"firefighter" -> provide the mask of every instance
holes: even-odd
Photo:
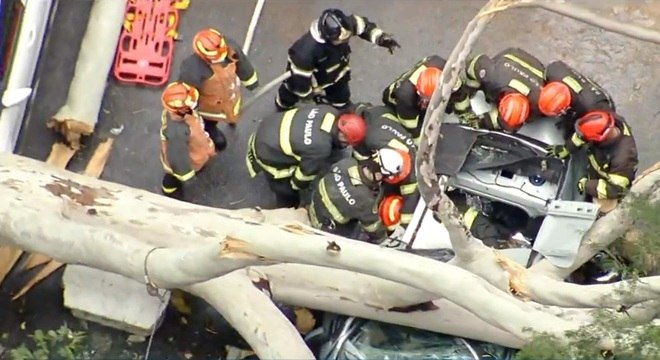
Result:
[[[438,85],[446,60],[439,56],[434,55],[426,57],[419,61],[409,70],[402,74],[383,91],[383,103],[393,109],[398,117],[400,122],[413,136],[417,145],[421,136],[421,129],[426,111],[431,97]],[[460,117],[470,112],[470,89],[459,80],[455,87],[445,112],[449,114],[453,112]]]
[[[384,148],[389,148],[406,152],[410,155],[410,160],[406,165],[412,169],[417,148],[409,132],[399,123],[397,118],[388,106],[370,106],[370,104],[357,104],[356,113],[364,118],[367,125],[367,133],[363,142],[354,148],[353,155],[357,160],[363,160],[371,156],[378,150]],[[409,224],[420,197],[417,185],[417,179],[414,171],[407,171],[408,176],[402,179],[394,178],[385,179],[385,194],[397,194],[403,196],[404,202],[401,217],[401,223],[404,227]]]
[[[496,130],[517,131],[528,119],[532,115],[538,115],[538,104],[541,88],[544,84],[544,64],[532,55],[519,48],[508,48],[491,58],[484,54],[480,54],[473,57],[468,61],[465,77],[467,86],[483,91],[488,102],[495,105],[494,109],[485,114],[477,116],[473,113],[463,119],[472,126]]]
[[[487,246],[499,249],[511,247],[513,244],[513,236],[522,232],[526,232],[529,224],[529,217],[523,210],[516,207],[506,205],[498,201],[481,200],[480,205],[470,205],[463,215],[463,221],[473,236],[480,240]]]
[[[183,200],[184,189],[193,184],[197,174],[216,153],[216,149],[212,140],[209,135],[204,129],[202,120],[195,111],[199,97],[199,93],[197,89],[183,82],[175,82],[168,85],[162,94],[161,100],[165,110],[162,112],[160,136],[161,140],[161,161],[165,171],[162,183],[162,191],[167,196]]]
[[[606,111],[599,110],[588,113],[577,121],[575,126],[576,134],[572,139],[581,140],[582,144],[576,144],[586,147],[588,162],[587,176],[579,180],[577,185],[580,192],[585,193],[601,205],[601,211],[606,212],[616,204],[627,192],[631,186],[637,170],[638,160],[638,155],[634,138],[628,125],[620,115]]]
[[[209,133],[219,151],[226,147],[226,138],[217,127],[219,121],[224,121],[235,126],[240,106],[240,86],[236,83],[240,80],[241,84],[251,91],[258,87],[258,76],[252,64],[235,41],[225,36],[215,29],[210,28],[199,31],[193,38],[193,47],[194,53],[184,60],[180,72],[180,81],[193,85],[200,91],[199,112],[203,118],[205,130]]]
[[[248,149],[246,158],[248,170],[253,178],[263,170],[271,188],[276,193],[280,207],[297,207],[300,202],[300,190],[306,189],[319,174],[331,166],[336,155],[348,145],[355,146],[364,140],[366,133],[366,124],[361,117],[351,113],[339,114],[339,110],[327,105],[307,105],[281,113],[277,113],[261,122],[257,130],[248,140]]]
[[[379,208],[379,217],[383,225],[386,229],[388,234],[389,235],[394,232],[399,225],[401,225],[402,215],[401,211],[403,207],[404,201],[403,197],[399,195],[386,195],[380,203]]]
[[[545,70],[545,75],[546,83],[541,90],[539,100],[539,108],[540,112],[547,116],[557,117],[561,117],[568,121],[567,125],[572,129],[576,120],[586,115],[589,111],[602,110],[616,112],[615,104],[610,95],[605,89],[593,80],[585,76],[562,61],[555,61],[548,65]]]
[[[334,164],[326,175],[322,177],[313,190],[311,201],[308,207],[308,216],[313,227],[339,235],[361,240],[360,230],[366,234],[369,242],[377,243],[385,239],[387,231],[379,217],[379,205],[383,195],[381,185],[384,178],[390,176],[397,176],[403,169],[404,160],[399,151],[388,149],[380,149],[373,157],[359,161],[353,158],[346,158]]]
[[[287,71],[291,73],[291,77],[283,82],[274,101],[278,111],[290,110],[299,101],[314,97],[315,102],[328,104],[340,109],[344,109],[350,106],[350,93],[349,82],[351,78],[349,63],[350,49],[349,41],[352,36],[356,36],[388,49],[392,54],[394,49],[400,47],[390,34],[384,32],[366,18],[358,15],[348,15],[338,9],[325,9],[319,19],[313,21],[308,32],[298,39],[288,50],[288,58]],[[314,95],[316,89],[323,91],[324,95]]]

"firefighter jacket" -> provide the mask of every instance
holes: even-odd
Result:
[[[187,115],[182,119],[175,119],[164,110],[161,117],[161,127],[160,131],[161,145],[161,160],[164,170],[178,179],[183,182],[190,180],[196,173],[204,167],[210,158],[216,155],[215,147],[213,142],[205,131],[201,118],[195,113]]]
[[[382,195],[378,185],[374,188],[364,183],[361,178],[358,160],[351,158],[346,158],[333,165],[329,173],[322,177],[314,189],[308,212],[311,224],[316,228],[333,227],[329,224],[346,224],[353,220],[359,221],[363,229],[372,240],[379,240],[386,237],[386,230],[381,222],[378,212],[379,205]]]
[[[512,92],[517,92],[527,96],[530,103],[531,117],[539,115],[538,103],[541,89],[544,84],[544,66],[542,62],[530,54],[519,48],[508,48],[491,58],[483,54],[476,55],[468,61],[466,71],[466,85],[483,91],[487,101],[495,105],[495,108],[490,111],[483,122],[483,127],[490,129],[499,129],[503,128],[497,107],[498,102],[502,95]]]
[[[302,36],[289,48],[287,69],[292,75],[285,83],[286,88],[300,98],[310,98],[315,87],[325,88],[337,82],[345,76],[350,76],[350,70],[349,61],[351,49],[348,42],[336,45],[324,41],[313,24],[309,31]],[[349,29],[353,35],[376,44],[383,31],[365,17],[350,14],[347,18]]]
[[[398,122],[398,118],[391,112],[391,109],[385,106],[377,106],[362,110],[358,109],[358,114],[364,117],[367,127],[367,134],[363,143],[355,147],[352,156],[359,160],[365,160],[378,150],[384,148],[390,148],[410,152],[413,164],[417,149],[412,137],[402,125]],[[401,182],[392,186],[386,186],[386,188],[392,188],[404,198],[404,202],[401,212],[401,222],[404,226],[410,223],[417,204],[420,198],[415,171],[413,170],[408,177]]]
[[[566,117],[574,121],[584,115],[589,111],[598,110],[616,111],[614,102],[608,92],[601,86],[591,79],[585,76],[561,61],[556,61],[546,66],[545,73],[546,82],[551,82],[556,81],[564,83],[570,90],[572,99],[570,107]]]
[[[638,155],[634,138],[629,127],[623,118],[617,115],[616,122],[616,126],[621,132],[621,136],[613,141],[612,143],[592,144],[587,147],[588,164],[587,181],[585,185],[585,193],[595,198],[602,199],[621,199],[627,192],[631,186],[637,170],[638,160]]]
[[[183,61],[179,80],[187,83],[195,87],[200,91],[199,112],[206,120],[216,121],[224,120],[230,123],[236,123],[241,104],[240,83],[250,90],[254,90],[259,85],[257,73],[249,60],[235,41],[231,39],[226,39],[229,49],[229,53],[226,60],[220,63],[209,64],[194,53]]]
[[[247,165],[252,178],[262,169],[275,179],[291,178],[291,185],[294,190],[300,190],[306,188],[322,170],[327,169],[331,164],[331,158],[341,147],[338,138],[339,131],[336,121],[339,112],[329,105],[307,105],[281,113],[277,113],[261,122],[255,134],[250,137],[248,144]]]
[[[420,97],[417,92],[416,83],[419,76],[427,67],[436,67],[442,70],[446,63],[445,59],[436,55],[426,57],[419,61],[409,70],[402,74],[383,91],[382,102],[395,110],[401,124],[410,132],[417,143],[419,142],[425,111],[419,108]],[[459,79],[453,90],[446,113],[454,112],[458,114],[466,112],[470,110],[470,89]]]

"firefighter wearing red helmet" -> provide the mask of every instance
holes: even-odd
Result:
[[[634,138],[628,125],[620,115],[607,111],[596,110],[588,113],[579,119],[575,125],[576,135],[572,138],[581,140],[580,146],[586,148],[588,160],[588,167],[587,176],[579,180],[577,187],[581,193],[585,193],[597,201],[610,200],[619,200],[625,195],[631,186],[637,170],[638,160],[638,155]]]
[[[468,60],[466,68],[466,84],[474,89],[483,91],[487,101],[495,105],[493,109],[484,115],[465,117],[466,123],[472,126],[496,130],[517,131],[527,122],[532,115],[539,115],[538,105],[541,88],[544,84],[544,66],[542,62],[532,55],[519,48],[508,48],[491,58],[484,54],[477,55]]]
[[[545,76],[546,82],[540,92],[539,105],[540,112],[547,116],[551,116],[555,117],[560,116],[570,121],[570,125],[573,126],[576,120],[584,116],[587,112],[597,110],[603,110],[616,112],[615,104],[610,95],[606,90],[592,79],[585,76],[562,61],[556,61],[549,64],[545,70]]]
[[[380,149],[387,148],[404,151],[409,154],[409,163],[412,168],[417,149],[411,134],[398,122],[398,118],[388,106],[373,106],[367,103],[361,103],[356,106],[355,112],[364,118],[367,125],[367,134],[363,142],[354,148],[353,157],[359,160],[367,159]],[[392,184],[388,183],[384,184],[386,194],[393,194],[402,196],[403,204],[401,211],[401,226],[407,226],[410,222],[420,197],[417,185],[417,179],[414,171],[407,171],[408,176]]]
[[[199,97],[199,91],[191,85],[181,82],[175,82],[168,85],[162,93],[161,99],[164,110],[162,114],[160,134],[161,144],[161,160],[165,173],[162,183],[162,191],[167,196],[182,199],[184,188],[188,188],[196,180],[196,175],[216,153],[215,146],[208,133],[204,131],[201,119],[195,111]]]
[[[402,74],[383,91],[383,103],[391,108],[397,116],[400,122],[413,137],[418,145],[424,117],[431,97],[434,91],[438,86],[439,80],[446,62],[445,58],[435,55],[424,57],[409,70]],[[470,90],[459,81],[455,87],[446,110],[447,114],[453,112],[460,116],[470,111]]]
[[[330,167],[341,150],[349,146],[356,146],[363,141],[366,135],[366,124],[361,117],[351,113],[340,114],[338,110],[328,105],[306,105],[280,113],[275,113],[261,122],[256,132],[249,137],[246,159],[251,178],[263,171],[272,190],[277,194],[279,207],[297,207],[300,203],[300,191],[307,188],[317,176]]]
[[[259,85],[257,72],[252,64],[237,42],[213,28],[206,28],[196,33],[192,41],[193,54],[184,59],[180,71],[179,81],[185,82],[200,90],[199,113],[203,118],[205,129],[214,141],[217,149],[222,151],[226,146],[226,138],[217,126],[219,121],[223,121],[235,126],[237,121],[241,103],[240,88],[239,83],[252,92]],[[232,89],[228,90],[227,82],[229,85]]]
[[[328,173],[315,184],[308,209],[308,216],[313,227],[339,235],[361,240],[361,233],[365,234],[369,242],[378,243],[384,240],[387,235],[387,230],[379,215],[379,208],[383,195],[382,181],[397,178],[403,172],[410,169],[406,168],[405,161],[400,152],[392,149],[382,149],[366,160],[359,160],[352,158],[346,158],[334,164]]]

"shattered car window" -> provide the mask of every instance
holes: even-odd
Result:
[[[475,356],[462,339],[417,329],[393,325],[372,321],[368,321],[354,334],[344,346],[338,359],[375,359],[398,360],[429,359],[438,360],[474,360]],[[492,347],[491,351],[502,353],[506,352],[506,348],[494,345],[488,345]],[[482,354],[487,356],[482,359],[501,359],[498,357],[489,357],[487,351],[478,350]]]

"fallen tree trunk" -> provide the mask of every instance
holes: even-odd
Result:
[[[47,123],[48,127],[54,128],[66,138],[69,146],[76,150],[80,147],[81,136],[91,135],[97,123],[109,72],[114,61],[114,57],[123,22],[127,0],[94,0],[87,28],[82,41],[73,79],[70,84],[66,102]]]

